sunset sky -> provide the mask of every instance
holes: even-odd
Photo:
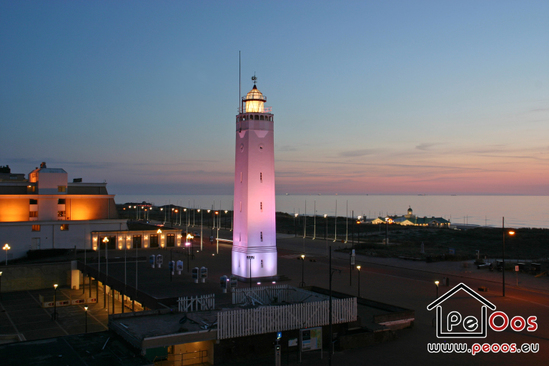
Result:
[[[85,182],[107,182],[110,194],[231,194],[233,190],[235,125],[239,97],[238,56],[242,52],[242,95],[252,89],[251,75],[257,74],[258,86],[273,109],[275,126],[276,193],[371,194],[548,194],[549,88],[549,12],[547,0],[513,1],[147,1],[0,1],[0,165],[9,165],[14,173],[28,173],[44,160],[51,167],[64,168],[71,178],[82,177]]]

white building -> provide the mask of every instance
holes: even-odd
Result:
[[[267,98],[254,85],[253,89],[242,99],[240,112],[236,117],[235,181],[234,182],[234,223],[232,257],[232,274],[242,278],[258,278],[273,277],[277,275],[277,263],[275,209],[274,142],[273,116],[269,108],[263,108]]]
[[[107,194],[106,183],[83,183],[81,178],[74,179],[72,183],[68,182],[68,175],[65,170],[58,168],[49,168],[44,163],[31,172],[27,180],[20,174],[4,173],[0,178],[0,246],[4,247],[6,243],[11,248],[7,251],[8,259],[24,257],[29,250],[68,248],[92,249],[91,232],[127,230],[126,220],[119,219],[114,200],[114,195]],[[4,252],[0,259],[6,258]]]

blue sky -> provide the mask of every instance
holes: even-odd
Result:
[[[278,193],[463,194],[548,194],[548,54],[548,1],[261,1],[205,1],[0,1],[0,165],[9,165],[15,173],[27,173],[44,161],[51,167],[63,167],[71,177],[81,177],[86,181],[107,181],[110,194],[231,194],[233,185],[235,116],[238,108],[238,52],[242,51],[242,94],[252,88],[251,75],[258,75],[258,87],[267,97],[267,105],[273,107],[275,127],[276,188]]]

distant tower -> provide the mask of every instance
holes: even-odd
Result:
[[[270,108],[263,108],[267,98],[256,88],[256,77],[253,76],[254,85],[252,89],[246,96],[242,98],[239,113],[236,117],[235,181],[234,182],[234,223],[232,257],[232,274],[242,278],[254,278],[273,277],[277,275],[276,227],[275,216],[274,136],[273,117]]]

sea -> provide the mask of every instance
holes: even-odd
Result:
[[[352,218],[360,216],[371,219],[387,215],[405,215],[410,207],[417,217],[442,217],[450,221],[452,225],[502,227],[504,217],[505,226],[511,228],[549,228],[549,197],[545,196],[453,195],[296,195],[286,194],[276,196],[276,211],[309,216],[318,215],[338,216]],[[192,208],[227,210],[233,210],[233,195],[115,195],[115,203],[120,204],[132,202],[146,202],[158,206],[169,204]]]

